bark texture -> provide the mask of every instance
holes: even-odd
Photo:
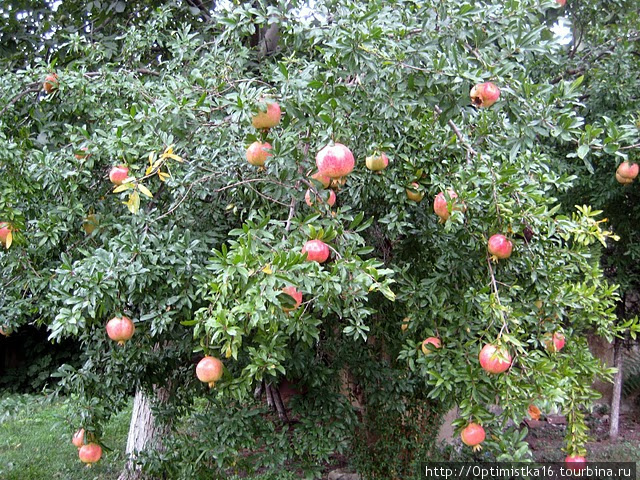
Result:
[[[135,460],[138,453],[145,450],[159,450],[163,449],[162,442],[163,435],[168,433],[169,425],[165,425],[158,423],[151,409],[152,400],[143,390],[138,389],[135,396],[126,448],[126,452],[128,460],[124,470],[120,475],[118,480],[137,480],[143,478],[142,473],[136,465]],[[154,388],[155,402],[164,403],[168,400],[169,392],[167,388]]]
[[[613,441],[617,440],[619,435],[619,421],[623,375],[623,364],[624,342],[623,338],[616,338],[614,350],[614,367],[618,370],[614,377],[612,398],[611,401],[611,408],[610,423],[609,438]]]

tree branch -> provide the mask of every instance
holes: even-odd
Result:
[[[11,99],[0,111],[0,116],[12,105],[19,101],[23,97],[30,93],[35,93],[39,92],[41,87],[39,82],[35,82],[28,85],[27,89],[21,92]]]
[[[447,123],[454,132],[456,136],[462,145],[466,148],[467,152],[467,160],[469,163],[471,155],[472,157],[478,154],[472,147],[464,138],[460,130],[450,118]],[[437,105],[435,105],[434,109],[438,115],[441,115],[443,112],[441,108]]]

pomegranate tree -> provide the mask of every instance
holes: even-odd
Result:
[[[269,129],[279,124],[281,120],[282,114],[280,105],[276,102],[266,102],[266,111],[260,111],[252,117],[252,124],[255,128],[260,129]]]
[[[102,455],[102,449],[99,444],[94,443],[90,443],[80,447],[78,454],[81,461],[89,465],[93,464],[99,461]]]
[[[224,367],[222,362],[218,358],[211,356],[206,356],[200,360],[196,367],[196,376],[201,381],[208,384],[210,388],[213,388],[216,382],[222,379]]]
[[[319,151],[316,156],[316,164],[320,173],[333,179],[344,177],[353,171],[355,164],[355,160],[351,151],[344,145],[340,143],[334,143],[326,146]]]
[[[108,321],[106,327],[107,333],[110,339],[117,341],[119,345],[124,345],[126,341],[130,340],[134,333],[135,329],[134,323],[126,315],[121,317],[115,317]]]
[[[500,97],[500,89],[494,84],[490,82],[485,82],[474,86],[471,90],[470,95],[472,103],[477,107],[484,108],[492,106]]]
[[[314,239],[316,240],[310,240],[305,243],[302,249],[302,253],[307,255],[307,261],[315,261],[319,263],[324,263],[328,259],[330,254],[330,250],[327,244],[320,240]]]
[[[510,257],[512,252],[513,246],[512,242],[505,237],[504,235],[500,234],[495,234],[489,238],[488,243],[488,250],[491,255],[496,259],[506,259]]]
[[[262,143],[258,141],[255,141],[247,148],[246,153],[246,157],[249,164],[256,166],[264,166],[265,162],[272,154],[270,151],[272,147],[268,142]]]
[[[478,450],[481,448],[480,445],[485,439],[486,436],[484,428],[480,425],[472,422],[467,425],[461,432],[461,437],[462,441],[465,445],[473,447],[474,450]]]
[[[486,344],[481,350],[479,354],[479,361],[482,368],[490,374],[496,374],[504,372],[510,368],[512,361],[512,357],[506,349],[497,347],[491,344]]]

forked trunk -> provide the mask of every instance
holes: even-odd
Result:
[[[162,437],[167,433],[169,426],[160,424],[157,421],[151,410],[151,400],[147,394],[140,389],[138,389],[135,396],[126,448],[126,453],[128,460],[125,468],[117,480],[135,480],[143,478],[142,473],[136,465],[135,459],[138,452],[145,450],[158,450],[162,449]],[[169,393],[166,388],[154,388],[155,402],[164,403],[168,400]]]

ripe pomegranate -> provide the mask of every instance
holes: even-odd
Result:
[[[281,120],[282,114],[280,105],[276,102],[266,102],[266,111],[260,111],[252,117],[252,124],[255,128],[260,129],[269,129],[279,124]]]
[[[481,449],[480,444],[485,440],[486,436],[484,428],[480,425],[472,422],[467,425],[461,432],[461,437],[462,441],[465,445],[473,447],[475,451]]]
[[[222,362],[217,358],[210,356],[206,356],[200,360],[196,367],[196,376],[201,381],[208,384],[210,388],[214,387],[215,383],[221,379],[223,375],[223,371],[224,367]]]
[[[553,334],[547,333],[544,337],[544,344],[547,351],[551,353],[556,353],[564,347],[565,343],[565,335],[561,332],[554,332]]]
[[[625,177],[623,177],[618,173],[616,171],[615,177],[618,182],[625,185],[633,183],[633,179]]]
[[[0,225],[0,242],[4,247],[8,249],[11,245],[13,238],[12,232],[12,228],[9,223],[3,221]]]
[[[355,160],[351,151],[344,145],[340,143],[326,146],[319,151],[316,156],[316,164],[320,173],[333,179],[343,177],[351,173],[355,165]]]
[[[579,472],[583,470],[586,464],[586,457],[579,455],[570,455],[565,458],[565,464],[566,468],[571,470],[575,472]]]
[[[51,74],[50,74],[45,77],[45,81],[43,83],[43,90],[48,94],[49,94],[56,90],[58,86],[58,79],[57,75],[55,73]]]
[[[405,317],[402,322],[401,328],[404,333],[409,327],[410,317]]]
[[[330,254],[330,250],[327,244],[320,240],[310,240],[305,243],[302,249],[302,253],[307,255],[307,261],[315,261],[319,263],[324,263],[328,259]]]
[[[107,333],[110,339],[117,341],[119,345],[124,345],[126,341],[130,340],[134,333],[135,329],[134,323],[126,316],[115,317],[108,321],[106,327]]]
[[[536,406],[532,404],[528,406],[528,413],[533,420],[539,420],[541,415],[541,413],[540,409]]]
[[[102,453],[102,449],[99,444],[92,443],[84,445],[79,448],[79,457],[82,462],[90,465],[99,461],[101,457]]]
[[[512,242],[505,237],[504,235],[500,234],[495,234],[489,238],[488,245],[488,252],[492,255],[497,259],[506,259],[510,257],[512,252],[513,246]]]
[[[626,184],[632,183],[633,181],[638,175],[640,171],[640,166],[636,163],[631,163],[627,161],[623,161],[618,167],[616,173],[616,178],[619,183]]]
[[[336,191],[339,191],[341,187],[342,187],[346,184],[347,178],[348,177],[343,177],[339,178],[331,179],[330,186],[330,188]]]
[[[423,193],[418,190],[420,187],[419,183],[414,182],[409,186],[412,188],[408,188],[407,187],[406,192],[408,199],[418,203],[419,202],[424,198],[424,193]]]
[[[332,190],[322,192],[322,191],[317,194],[308,189],[305,195],[305,201],[310,208],[316,203],[316,199],[320,204],[327,203],[331,207],[335,204],[336,200],[336,193]]]
[[[500,89],[494,84],[490,82],[485,82],[474,86],[471,90],[470,95],[472,103],[477,107],[486,108],[491,106],[499,99],[500,93]]]
[[[302,302],[303,296],[302,292],[298,291],[296,287],[292,286],[287,286],[282,289],[282,291],[291,296],[295,302],[295,304],[293,308],[283,307],[284,312],[289,312],[299,308]]]
[[[117,185],[121,185],[124,181],[129,175],[129,167],[123,165],[113,167],[110,171],[109,176],[111,182]]]
[[[258,166],[264,166],[265,162],[268,157],[272,156],[272,153],[269,153],[272,147],[268,142],[263,143],[256,141],[249,146],[246,151],[246,157],[248,161],[251,165]]]
[[[85,231],[87,235],[91,235],[95,229],[98,225],[98,220],[95,214],[89,214],[85,219],[83,222],[82,227],[84,231]]]
[[[482,368],[489,373],[494,374],[505,372],[511,366],[512,358],[508,351],[503,348],[498,350],[496,346],[487,343],[481,350],[479,354],[479,360]]]
[[[81,149],[80,150],[85,153],[75,153],[75,158],[79,160],[82,160],[88,157],[89,156],[87,147],[81,147]]]
[[[433,353],[433,348],[437,349],[441,348],[441,342],[439,338],[435,337],[428,337],[422,342],[422,346],[421,348],[423,353],[426,355]],[[434,348],[426,346],[431,344]]]
[[[450,214],[447,200],[445,196],[444,192],[439,192],[436,196],[434,200],[434,211],[443,223],[449,218]],[[466,207],[463,203],[459,203],[455,200],[459,197],[454,190],[448,189],[447,193],[452,203],[452,211],[466,211]]]
[[[557,3],[561,6],[565,6],[566,2],[566,0],[556,0],[556,4]]]
[[[387,168],[389,163],[389,159],[383,151],[378,154],[374,154],[370,156],[366,157],[365,162],[368,169],[375,172],[383,170]]]
[[[331,182],[331,178],[318,172],[317,172],[310,177],[312,178],[318,182],[324,187],[322,188],[327,188],[330,186]]]
[[[72,438],[72,444],[77,447],[80,448],[84,445],[84,441],[85,431],[82,427],[77,431],[76,431]]]

